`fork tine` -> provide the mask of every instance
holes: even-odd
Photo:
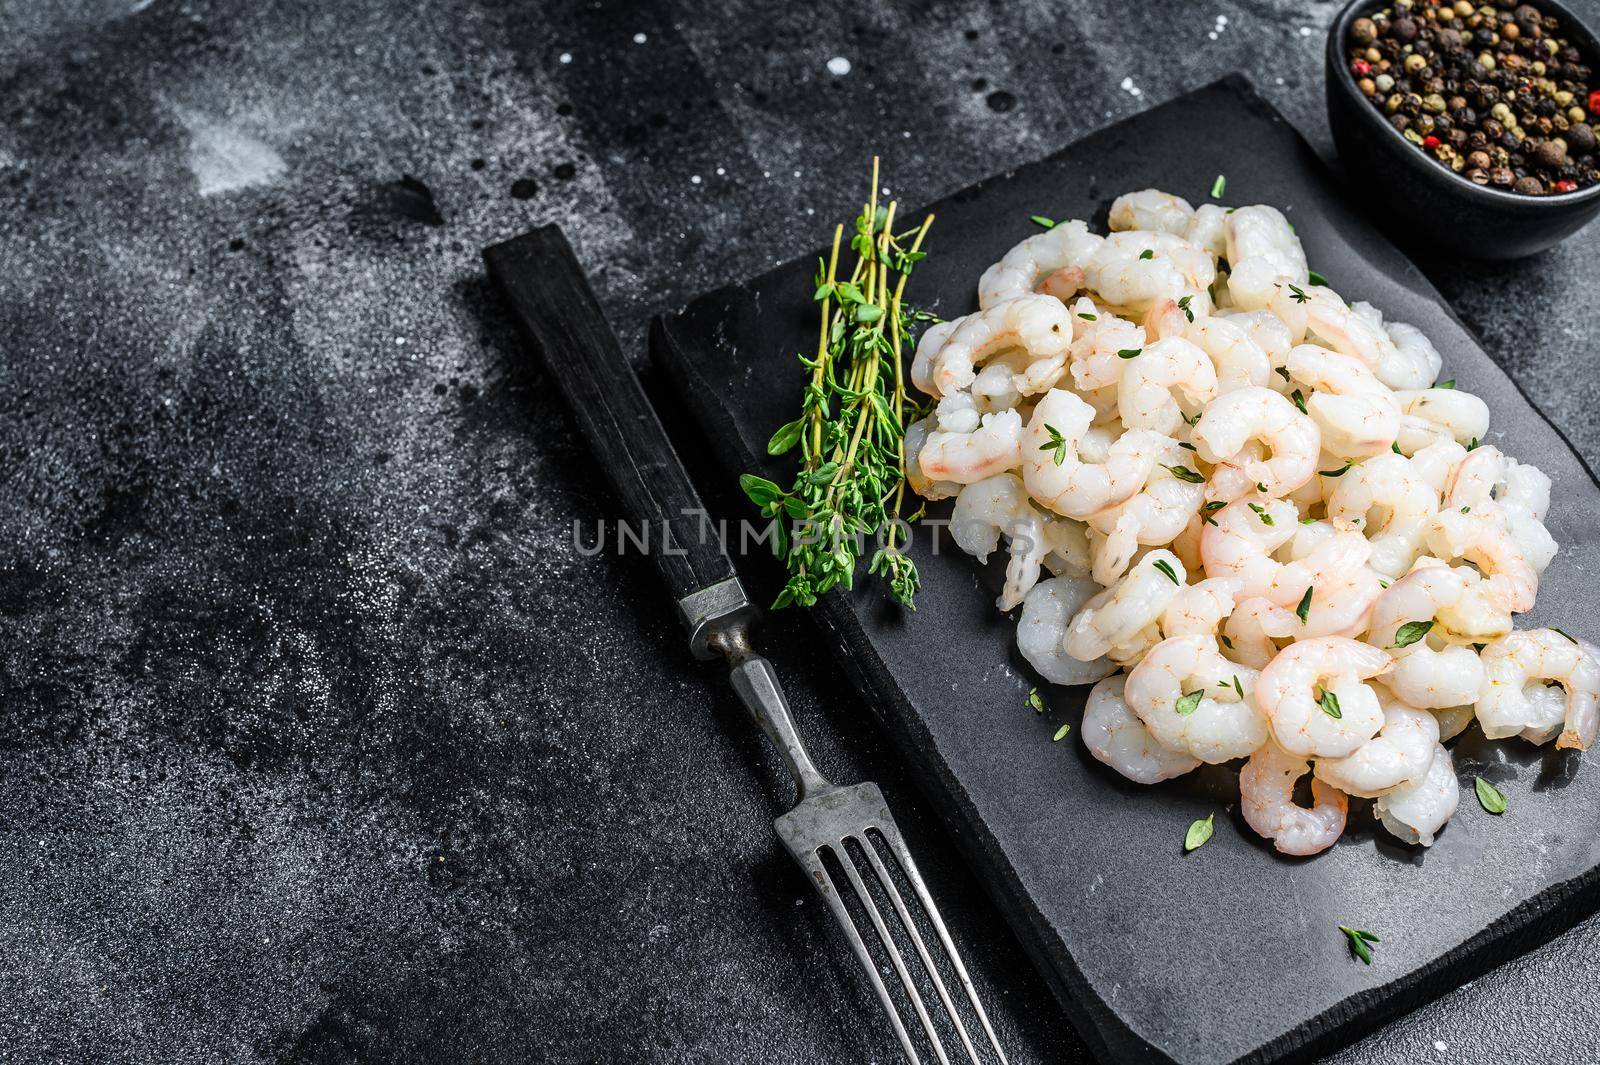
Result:
[[[803,853],[791,852],[806,869],[847,938],[852,950],[861,966],[865,971],[897,1037],[903,1051],[912,1065],[921,1065],[919,1057],[901,1020],[898,1012],[839,893],[838,888],[821,859],[820,849]]]
[[[882,835],[914,890],[939,939],[942,944],[992,1047],[1004,1065],[1009,1065],[1008,1059],[1001,1045],[954,943],[930,894],[924,883],[892,818],[885,816],[874,826]]]
[[[938,969],[928,951],[918,928],[912,919],[900,893],[878,853],[878,849],[865,831],[859,839],[877,878],[882,885],[902,925],[908,933],[924,968],[933,982],[937,994],[954,1025],[964,1048],[973,1065],[982,1065],[979,1057]]]
[[[841,840],[833,849],[892,964],[932,1045],[941,1065],[949,1065],[949,1060],[896,943],[890,934],[845,845],[845,840]]]

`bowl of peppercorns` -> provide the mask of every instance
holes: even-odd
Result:
[[[1513,259],[1539,252],[1566,238],[1600,213],[1600,40],[1566,8],[1552,0],[1533,4],[1511,0],[1354,0],[1340,13],[1328,36],[1326,81],[1330,126],[1343,164],[1362,194],[1374,198],[1417,242],[1438,250],[1489,259]]]

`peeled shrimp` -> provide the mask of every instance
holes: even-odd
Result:
[[[1072,392],[1052,388],[1034,409],[1021,443],[1024,482],[1032,498],[1056,513],[1080,519],[1127,501],[1144,486],[1166,439],[1159,434],[1141,429],[1129,429],[1111,445],[1103,462],[1094,465],[1083,461],[1078,445],[1094,418],[1094,409]]]
[[[1131,230],[1159,231],[1184,236],[1193,218],[1194,209],[1185,199],[1153,188],[1121,195],[1114,200],[1109,211],[1108,226],[1113,232]]]
[[[1144,630],[1152,629],[1186,579],[1182,563],[1167,550],[1155,550],[1142,557],[1116,585],[1091,599],[1074,617],[1067,629],[1065,644],[1068,654],[1083,661],[1090,661],[1137,644]]]
[[[1204,501],[1204,486],[1179,479],[1170,469],[1186,466],[1186,452],[1169,439],[1141,491],[1122,504],[1102,511],[1088,518],[1094,579],[1104,585],[1112,584],[1124,572],[1140,545],[1164,545],[1173,541],[1183,530]]]
[[[1353,636],[1367,629],[1369,612],[1382,591],[1381,578],[1366,564],[1372,547],[1358,531],[1345,529],[1322,538],[1308,553],[1281,565],[1265,595],[1281,608],[1295,608],[1298,626],[1293,632],[1297,639],[1322,636]],[[1304,617],[1299,616],[1299,606],[1305,604]]]
[[[1415,709],[1397,701],[1391,701],[1384,706],[1384,724],[1377,735],[1344,758],[1316,760],[1313,770],[1316,776],[1351,796],[1372,798],[1399,787],[1424,780],[1440,740],[1439,721],[1429,711]]]
[[[1242,324],[1227,318],[1207,317],[1198,319],[1184,329],[1183,336],[1207,354],[1214,364],[1217,392],[1227,392],[1246,387],[1267,387],[1271,382],[1273,365],[1267,353]]]
[[[937,416],[939,428],[928,433],[917,458],[920,476],[930,481],[969,484],[1016,468],[1023,463],[1021,418],[1015,409],[979,415],[971,395],[958,393],[941,401]]]
[[[1044,295],[1025,295],[955,321],[953,330],[937,332],[930,328],[917,346],[911,370],[912,383],[929,394],[942,397],[969,387],[977,375],[976,367],[990,357],[1010,348],[1023,348],[1033,360],[1047,360],[1064,354],[1071,346],[1074,320],[1060,300]]]
[[[1427,709],[1442,709],[1475,703],[1484,680],[1484,668],[1477,653],[1469,646],[1451,645],[1438,619],[1467,595],[1471,584],[1467,571],[1437,564],[1419,567],[1395,582],[1379,596],[1372,610],[1367,643],[1388,651],[1396,661],[1393,670],[1383,680],[1395,695],[1409,705]],[[1402,648],[1396,645],[1399,630],[1406,625],[1431,625],[1427,633]]]
[[[1383,714],[1376,692],[1364,682],[1387,671],[1391,658],[1380,649],[1343,637],[1324,637],[1298,641],[1278,653],[1262,672],[1256,690],[1256,702],[1272,723],[1273,735],[1287,752],[1305,757],[1338,758],[1352,754],[1383,727]],[[1335,718],[1330,708],[1336,706],[1340,716]]]
[[[1296,782],[1311,769],[1309,762],[1285,751],[1270,740],[1253,753],[1240,772],[1241,812],[1249,826],[1260,835],[1271,840],[1278,851],[1295,856],[1314,855],[1333,845],[1342,833],[1346,822],[1348,802],[1344,793],[1319,778],[1313,778],[1311,784],[1313,807],[1306,808],[1294,803],[1293,795]]]
[[[1485,681],[1476,705],[1476,715],[1485,736],[1493,740],[1518,734],[1538,744],[1546,741],[1559,730],[1558,748],[1588,749],[1600,724],[1600,663],[1584,652],[1578,644],[1549,628],[1514,632],[1488,645],[1482,653]],[[1564,698],[1555,698],[1545,681],[1558,681],[1564,690]]]
[[[1234,465],[1248,482],[1263,485],[1262,495],[1276,497],[1288,494],[1315,474],[1322,435],[1310,417],[1300,413],[1288,399],[1266,388],[1247,387],[1220,395],[1205,408],[1191,434],[1200,456],[1208,462]],[[1237,458],[1251,440],[1259,440],[1273,450],[1270,458]]]
[[[1094,683],[1118,669],[1116,664],[1104,658],[1083,661],[1067,654],[1064,645],[1066,630],[1073,616],[1101,589],[1087,578],[1057,577],[1040,581],[1026,595],[1017,629],[1018,650],[1034,669],[1047,680],[1057,684],[1074,685]]]
[[[1330,519],[1359,524],[1373,544],[1369,566],[1391,579],[1405,573],[1425,550],[1426,534],[1438,510],[1439,496],[1426,481],[1417,476],[1410,460],[1388,451],[1352,466],[1337,478],[1327,479],[1332,486],[1326,498],[1326,513]]]
[[[1234,577],[1211,577],[1179,589],[1167,607],[1159,622],[1161,632],[1167,637],[1193,635],[1216,638],[1223,620],[1231,614],[1243,582]]]
[[[979,309],[987,310],[1009,300],[1033,293],[1040,280],[1059,270],[1085,267],[1104,238],[1089,231],[1087,225],[1078,219],[1056,224],[1046,232],[1029,237],[1015,246],[999,261],[984,271],[978,286]]]
[[[905,457],[904,471],[909,488],[927,500],[936,500],[953,497],[960,491],[962,485],[949,481],[934,481],[923,472],[919,459],[920,453],[930,433],[937,428],[937,417],[929,416],[907,426],[903,444]]]
[[[1187,228],[1182,234],[1192,247],[1206,252],[1214,261],[1225,256],[1227,251],[1226,212],[1220,205],[1208,203],[1196,208]]]
[[[997,603],[1001,610],[1010,610],[1019,604],[1038,580],[1042,559],[1051,550],[1042,530],[1047,518],[1033,506],[1019,478],[1010,473],[1003,473],[966,486],[957,497],[951,515],[949,529],[958,547],[983,563],[996,548],[1002,534],[1007,538],[1009,555],[1004,587]]]
[[[1119,382],[1118,405],[1121,421],[1129,428],[1148,429],[1169,436],[1185,423],[1185,413],[1173,392],[1178,391],[1192,410],[1198,410],[1217,395],[1217,380],[1214,365],[1204,351],[1181,337],[1173,336],[1147,345],[1139,355],[1124,360]]]
[[[1092,689],[1087,699],[1081,726],[1084,743],[1094,757],[1129,779],[1141,784],[1152,784],[1190,772],[1202,764],[1199,759],[1166,748],[1154,739],[1139,718],[1132,713],[1123,698],[1127,676],[1117,675],[1102,680]]]
[[[1321,432],[1321,447],[1327,452],[1340,458],[1360,459],[1389,451],[1399,431],[1400,408],[1391,391],[1358,359],[1306,343],[1291,350],[1286,366],[1292,380],[1314,390],[1304,401],[1308,413]]]
[[[1441,439],[1452,440],[1466,447],[1486,437],[1490,420],[1489,408],[1479,397],[1455,388],[1429,388],[1415,391],[1401,390],[1394,393],[1401,406],[1402,414],[1397,443],[1402,452],[1409,455]]]
[[[1228,280],[1228,290],[1235,305],[1243,310],[1257,310],[1267,306],[1276,283],[1283,279],[1302,287],[1307,284],[1308,272],[1304,251],[1288,222],[1277,209],[1264,205],[1240,207],[1225,217],[1226,258],[1232,270]]]
[[[1227,660],[1219,653],[1216,641],[1200,635],[1167,638],[1149,650],[1129,675],[1123,698],[1161,745],[1214,764],[1249,755],[1267,742],[1268,728],[1266,719],[1250,697],[1258,676],[1255,671]],[[1195,692],[1201,693],[1197,703],[1185,699]]]
[[[1183,238],[1162,232],[1126,231],[1111,234],[1095,251],[1085,269],[1086,285],[1108,302],[1135,312],[1143,312],[1163,299],[1177,300],[1187,295],[1196,314],[1210,312],[1209,286],[1215,279],[1215,265],[1208,253],[1192,248]]]
[[[1393,322],[1383,326],[1395,350],[1381,361],[1375,371],[1381,381],[1392,389],[1421,389],[1429,387],[1436,379],[1442,367],[1442,357],[1425,335],[1418,329],[1406,323]]]
[[[1379,797],[1374,805],[1374,812],[1386,830],[1406,842],[1426,847],[1432,845],[1436,834],[1455,812],[1459,803],[1459,789],[1450,752],[1441,745],[1435,747],[1429,769],[1422,779],[1396,788]]]
[[[1490,590],[1505,609],[1514,613],[1526,612],[1533,606],[1539,582],[1539,573],[1521,552],[1506,524],[1497,514],[1467,509],[1446,509],[1436,515],[1429,527],[1427,543],[1433,555],[1446,559],[1466,559],[1485,574]]]
[[[1207,577],[1235,577],[1242,581],[1241,598],[1265,596],[1282,566],[1271,554],[1295,535],[1298,522],[1294,504],[1279,500],[1246,497],[1226,506],[1212,514],[1200,533],[1200,551]]]
[[[1481,446],[1465,456],[1455,469],[1448,493],[1448,505],[1453,508],[1469,507],[1475,512],[1500,514],[1518,549],[1535,570],[1542,573],[1557,552],[1558,547],[1543,523],[1550,501],[1550,482],[1548,477],[1535,467],[1518,463],[1491,446]]]

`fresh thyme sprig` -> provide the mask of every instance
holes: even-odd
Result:
[[[915,563],[903,550],[908,524],[921,513],[905,517],[904,426],[923,411],[907,394],[902,356],[914,323],[936,321],[935,316],[906,307],[903,292],[916,263],[927,255],[921,248],[934,217],[930,215],[912,230],[894,232],[897,202],[879,203],[879,160],[874,157],[870,198],[853,224],[848,246],[856,260],[848,275],[840,273],[844,225],[836,227],[828,260],[820,260],[813,297],[821,309],[816,355],[798,357],[809,373],[799,418],[778,428],[767,445],[772,456],[800,448],[800,468],[790,490],[749,473],[740,478],[744,491],[766,516],[779,519],[773,549],[786,564],[790,576],[773,607],[814,605],[820,595],[837,586],[850,588],[868,536],[880,544],[868,563],[868,572],[884,580],[894,601],[911,608],[921,580]]]

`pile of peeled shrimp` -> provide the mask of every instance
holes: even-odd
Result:
[[[1020,606],[1019,650],[1045,679],[1060,684],[1092,684],[1080,732],[1093,756],[1135,782],[1152,783],[1239,758],[1243,818],[1285,854],[1316,854],[1342,835],[1350,796],[1373,799],[1380,824],[1402,840],[1428,847],[1460,801],[1448,741],[1477,721],[1485,736],[1586,749],[1600,724],[1600,652],[1552,628],[1514,630],[1513,615],[1529,610],[1556,545],[1544,525],[1550,479],[1487,443],[1489,412],[1484,401],[1438,378],[1442,358],[1422,332],[1312,280],[1295,230],[1273,206],[1193,207],[1179,197],[1148,189],[1115,200],[1106,237],[1073,220],[1022,241],[980,277],[977,313],[929,327],[916,348],[911,380],[938,401],[935,413],[907,428],[907,481],[927,499],[954,498],[949,530],[960,548],[982,560],[1007,540],[1003,611]],[[1295,785],[1309,772],[1312,806],[1295,801]]]

